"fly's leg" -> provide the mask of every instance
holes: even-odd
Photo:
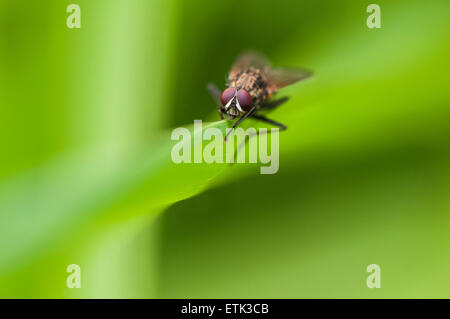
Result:
[[[221,120],[225,119],[224,118],[224,117],[221,106],[221,92],[214,84],[210,83],[207,86],[208,89],[212,97],[216,103],[218,107],[218,112]]]
[[[272,125],[277,126],[279,127],[281,131],[286,130],[287,128],[286,126],[280,123],[273,120],[269,119],[262,115],[259,115],[255,114],[250,116],[253,118],[259,120],[263,122],[268,123]]]
[[[249,111],[240,117],[235,123],[231,129],[226,135],[224,139],[224,142],[228,141],[227,140],[227,138],[230,134],[243,120],[252,115],[253,112],[255,111],[256,107],[252,107]]]
[[[274,109],[284,103],[290,99],[288,97],[284,97],[277,100],[272,101],[265,104],[261,107],[261,110],[269,110]]]
[[[280,131],[284,131],[288,128],[284,125],[280,123],[273,120],[269,119],[262,115],[254,114],[250,116],[250,117],[257,120],[279,127]],[[246,144],[247,140],[246,138],[238,147],[237,149],[236,156],[242,147]],[[252,138],[256,136],[259,136],[264,135],[257,132],[248,136],[248,141]],[[263,134],[270,134],[270,131],[267,131]]]
[[[214,84],[210,83],[207,86],[208,89],[212,97],[216,103],[220,108],[221,105],[221,92]]]
[[[283,131],[287,129],[288,128],[284,125],[280,123],[273,120],[269,119],[262,115],[253,114],[252,116],[251,114],[251,118],[262,121],[263,122],[268,123],[275,126],[279,127],[280,131]],[[248,136],[249,139],[255,136],[257,136],[262,135],[258,132],[254,133],[256,134],[252,134]],[[245,144],[246,142],[244,141],[239,145],[238,150],[242,147],[241,146]],[[267,132],[263,134],[270,134],[270,131],[265,131]]]
[[[288,128],[283,124],[270,119],[262,115],[256,114],[252,114],[250,117],[257,120],[273,125],[279,127],[280,131],[284,131]],[[261,109],[262,110],[266,110],[275,108],[284,103],[290,98],[286,97],[285,97],[280,99],[276,100],[264,105]],[[254,136],[260,135],[257,133],[249,136],[249,139]],[[240,144],[239,148],[242,146]],[[267,131],[266,134],[268,134]]]
[[[254,114],[253,113],[250,117],[257,120],[273,125],[279,127],[280,131],[284,131],[288,128],[284,125],[280,123],[273,120],[269,119],[262,115]],[[288,97],[284,97],[277,100],[272,101],[265,104],[259,109],[261,110],[270,110],[274,109],[284,103],[290,99]],[[236,157],[240,150],[246,143],[246,142],[255,136],[262,135],[258,132],[255,133],[248,136],[248,140],[246,138],[237,148]],[[267,132],[263,134],[270,134],[270,131],[265,131]]]

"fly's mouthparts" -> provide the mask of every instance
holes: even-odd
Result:
[[[237,110],[238,112],[237,114],[244,112],[242,108],[239,103],[239,101],[236,95],[225,105],[225,111],[227,111],[234,106]],[[234,100],[234,104],[233,106],[233,102]]]

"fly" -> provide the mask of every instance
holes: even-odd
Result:
[[[257,53],[253,52],[248,52],[240,56],[233,65],[229,73],[227,80],[227,87],[222,93],[214,84],[209,84],[208,88],[211,94],[218,105],[218,111],[221,119],[238,119],[225,137],[225,143],[230,133],[244,120],[248,117],[265,122],[278,127],[282,130],[286,130],[286,126],[257,113],[258,111],[274,109],[288,100],[287,96],[276,100],[272,99],[275,92],[284,87],[307,78],[311,76],[311,72],[304,70],[280,68],[273,68],[269,65],[264,57]]]

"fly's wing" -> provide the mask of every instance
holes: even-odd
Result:
[[[229,77],[230,79],[236,78],[237,74],[243,70],[245,70],[251,67],[257,68],[263,72],[267,86],[268,93],[271,94],[284,87],[307,78],[311,76],[313,73],[307,70],[297,69],[275,68],[271,68],[267,60],[263,55],[253,51],[247,51],[239,56],[233,65],[230,72]]]
[[[267,68],[265,72],[268,84],[267,87],[268,93],[271,94],[284,87],[305,79],[311,76],[312,72],[305,70],[297,69],[293,69],[277,68],[273,69]]]
[[[238,73],[242,70],[245,70],[249,68],[249,67],[253,67],[262,70],[269,68],[269,64],[267,60],[263,55],[253,51],[247,51],[242,54],[237,58],[230,71],[230,74],[234,74],[234,75]]]

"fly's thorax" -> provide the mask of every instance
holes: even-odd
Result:
[[[261,106],[268,96],[267,86],[267,82],[265,78],[264,73],[260,70],[256,68],[250,67],[250,68],[236,72],[230,72],[228,79],[228,86],[233,87],[247,91],[251,96],[253,101],[253,105],[257,107]]]

